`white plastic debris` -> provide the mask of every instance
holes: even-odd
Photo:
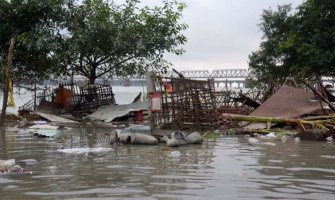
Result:
[[[330,136],[325,139],[329,142],[333,142],[334,140],[333,136]]]
[[[172,151],[169,155],[170,158],[175,159],[179,159],[181,157],[181,153],[178,151]]]
[[[276,134],[274,133],[276,132],[270,132],[270,133],[266,135],[269,139],[273,139],[277,138]]]
[[[259,139],[253,137],[249,137],[251,138],[248,138],[248,142],[252,144],[256,144],[259,143]]]
[[[272,142],[265,142],[261,144],[271,146],[276,146],[276,144]]]
[[[15,165],[15,159],[9,159],[7,160],[0,160],[0,168],[6,168],[11,167]]]
[[[286,143],[289,138],[289,136],[287,135],[283,135],[281,139],[282,142],[285,143]]]
[[[46,124],[39,124],[31,126],[30,125],[29,129],[45,129],[52,130],[56,130],[60,128],[59,126],[55,126]]]
[[[294,139],[296,143],[299,143],[301,141],[300,137],[295,137],[295,139]]]
[[[69,154],[79,154],[92,153],[96,153],[107,152],[112,150],[112,148],[105,148],[100,147],[96,148],[79,148],[63,149],[59,149],[56,151]]]
[[[34,159],[24,159],[26,160],[22,160],[19,162],[23,162],[27,165],[34,165],[38,163],[38,161]]]

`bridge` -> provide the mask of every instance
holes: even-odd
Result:
[[[217,86],[218,86],[223,83],[225,87],[232,87],[233,83],[237,84],[238,89],[239,88],[244,87],[245,83],[245,79],[248,77],[249,73],[247,69],[218,69],[213,71],[205,70],[193,70],[179,71],[179,73],[183,75],[185,78],[196,79],[208,79],[213,78],[216,85]],[[133,76],[129,77],[117,77],[113,78],[112,83],[112,85],[144,85],[145,83],[145,76]],[[168,77],[179,77],[179,75],[173,71],[169,71],[163,76]]]
[[[195,78],[193,79],[202,78],[217,78],[224,79],[239,78],[244,79],[248,77],[249,73],[247,69],[217,69],[219,70],[214,70],[211,72],[208,70],[196,70],[180,71],[180,72],[184,77],[189,78]],[[174,71],[170,71],[165,75],[168,77],[178,77],[177,73],[173,72]]]

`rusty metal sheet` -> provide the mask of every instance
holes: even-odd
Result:
[[[257,116],[274,117],[291,118],[295,118],[301,116],[301,115],[310,113],[319,109],[321,109],[320,103],[314,94],[306,91],[285,85],[284,85],[275,93],[256,109],[249,116]]]

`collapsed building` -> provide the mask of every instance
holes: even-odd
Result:
[[[149,78],[153,86],[152,92],[159,95],[159,100],[160,106],[159,110],[154,110],[150,102],[142,102],[136,101],[130,104],[121,105],[117,105],[115,101],[114,94],[110,85],[95,84],[93,85],[80,83],[62,83],[53,89],[46,89],[42,92],[33,96],[35,97],[19,108],[20,115],[25,115],[29,113],[42,113],[54,115],[70,115],[76,119],[80,119],[84,118],[97,121],[110,122],[116,119],[127,115],[131,112],[143,112],[148,113],[150,106],[151,116],[149,118],[151,125],[164,129],[185,130],[213,130],[218,128],[220,124],[218,120],[218,113],[226,112],[231,113],[245,114],[249,113],[260,104],[242,92],[220,91],[215,91],[214,83],[214,79],[200,80],[195,80],[182,78],[151,76]]]
[[[215,91],[214,83],[214,79],[200,80],[195,80],[183,78],[163,77],[154,76],[152,78],[152,93],[157,93],[160,95],[161,103],[161,107],[156,113],[153,109],[152,124],[163,129],[188,130],[213,130],[219,128],[220,124],[218,120],[219,113],[230,111],[231,112],[243,113],[247,114],[259,106],[258,102],[250,98],[248,93],[247,95],[241,92],[223,91]]]
[[[214,79],[200,80],[194,80],[181,77],[166,77],[151,75],[147,77],[147,91],[150,97],[148,102],[144,102],[136,101],[130,104],[122,105],[117,105],[110,85],[68,84],[61,84],[56,88],[52,90],[43,92],[21,107],[19,112],[22,114],[34,111],[56,115],[65,114],[69,114],[78,119],[85,117],[87,119],[106,122],[110,122],[127,115],[131,112],[140,113],[144,112],[149,114],[148,120],[151,126],[163,129],[184,130],[214,130],[219,128],[223,130],[240,127],[253,130],[258,129],[269,129],[268,123],[252,123],[247,125],[240,121],[247,121],[251,118],[262,117],[292,119],[302,118],[307,115],[328,115],[333,108],[330,102],[334,102],[335,98],[329,89],[325,88],[320,92],[311,88],[312,92],[305,89],[299,89],[295,87],[284,85],[265,101],[260,100],[260,91],[252,89],[246,92],[226,90],[224,91],[215,91],[214,83]],[[238,120],[232,115],[243,115],[251,117],[247,120]],[[267,121],[271,123],[271,119]]]
[[[57,88],[53,89],[47,89],[40,93],[34,96],[34,98],[29,101],[19,108],[19,114],[24,115],[30,113],[34,111],[56,115],[65,114],[72,114],[75,118],[80,118],[89,114],[93,112],[103,105],[114,104],[116,103],[112,89],[109,85],[97,84],[87,84],[77,83],[79,84],[71,83],[61,83]]]

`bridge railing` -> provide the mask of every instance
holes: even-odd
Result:
[[[211,72],[211,77],[214,78],[244,78],[248,77],[249,73],[247,69],[225,69],[221,70],[213,70],[212,74]]]
[[[184,77],[189,78],[238,78],[247,78],[249,74],[248,70],[246,69],[216,69],[218,70],[214,70],[211,72],[208,70],[188,70],[180,71],[180,72]],[[145,79],[145,75],[141,76],[133,75],[135,76],[119,77],[114,77],[114,79]],[[164,76],[169,77],[178,77],[178,74],[172,71],[168,71]]]

